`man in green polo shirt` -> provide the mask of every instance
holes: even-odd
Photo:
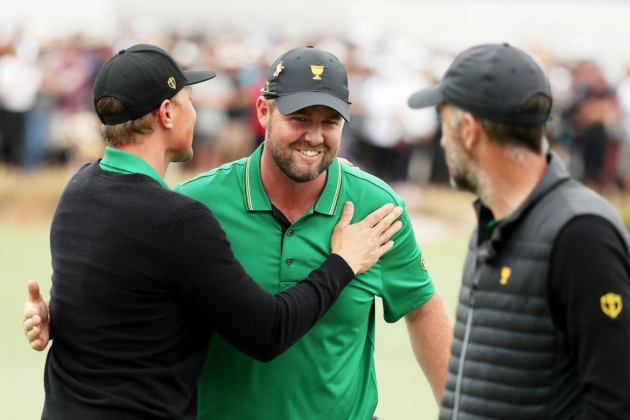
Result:
[[[266,141],[249,157],[222,166],[175,187],[180,192],[206,204],[221,223],[235,254],[250,275],[267,291],[276,293],[290,287],[326,258],[329,252],[329,237],[342,210],[340,203],[351,201],[358,204],[354,218],[360,219],[385,203],[405,204],[383,181],[355,168],[340,164],[336,157],[344,121],[350,119],[346,70],[336,57],[324,51],[309,47],[291,50],[279,57],[269,70],[267,81],[256,104],[259,119],[266,131]],[[396,244],[374,267],[353,280],[327,315],[286,353],[269,363],[260,363],[244,355],[219,338],[212,341],[199,385],[199,419],[339,420],[370,419],[377,407],[377,391],[373,356],[374,346],[374,299],[376,295],[383,300],[385,321],[395,322],[405,317],[413,350],[439,403],[447,372],[447,362],[450,352],[451,323],[440,295],[436,292],[423,262],[408,215],[401,215],[404,227],[392,238]]]

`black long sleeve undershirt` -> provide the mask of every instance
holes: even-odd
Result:
[[[577,420],[612,419],[630,419],[630,263],[625,245],[612,225],[604,219],[596,216],[581,216],[566,225],[557,237],[551,261],[550,289],[551,307],[556,325],[567,335],[569,345],[577,362],[579,375],[584,394],[584,405]],[[615,319],[604,313],[599,298],[609,293],[620,295],[624,307]]]

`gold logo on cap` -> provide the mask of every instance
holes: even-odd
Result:
[[[272,75],[276,78],[279,77],[280,74],[284,68],[283,63],[283,61],[281,61],[277,64],[275,73]]]
[[[324,70],[324,66],[312,65],[310,66],[311,70],[315,77],[313,77],[313,80],[322,80],[320,76],[322,75]]]
[[[170,77],[167,82],[168,86],[173,89],[176,89],[176,82],[174,77]]]
[[[616,319],[621,312],[623,307],[622,303],[622,299],[620,295],[613,293],[608,293],[600,298],[601,307],[604,314],[608,316],[612,319]]]
[[[503,268],[502,266],[501,273],[500,283],[501,285],[505,285],[507,284],[512,271],[510,267],[508,267],[504,266]]]
[[[270,83],[271,82],[267,81],[264,86],[263,89],[264,92],[269,92],[270,90]]]

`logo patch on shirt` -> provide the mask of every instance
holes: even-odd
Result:
[[[425,260],[424,261],[424,256],[422,255],[420,259],[420,263],[421,267],[424,271],[428,271],[426,267]]]
[[[500,283],[501,285],[505,285],[507,284],[512,271],[510,267],[504,266],[503,268],[502,266],[501,273]]]
[[[622,299],[620,295],[613,293],[608,293],[600,298],[600,302],[603,313],[608,316],[612,319],[616,319],[621,312],[623,307],[622,303]]]

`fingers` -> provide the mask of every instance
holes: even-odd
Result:
[[[353,203],[348,201],[344,205],[340,219],[337,225],[337,227],[339,227],[343,228],[347,227],[350,223],[354,214],[354,207]]]
[[[30,330],[25,333],[26,336],[30,344],[31,343],[39,338],[40,340],[41,328],[38,326]]]
[[[36,315],[39,315],[39,309],[36,303],[31,302],[29,297],[24,306],[23,313],[23,320],[26,320],[31,318]]]
[[[38,305],[38,303],[31,301],[30,295],[28,299],[25,303],[23,310],[23,321],[25,321],[34,317],[40,315],[40,309]]]
[[[46,348],[45,341],[42,336],[41,322],[41,318],[36,315],[28,319],[23,322],[23,327],[28,341],[32,348],[39,351],[40,351]]]
[[[391,250],[394,245],[394,241],[387,241],[387,242],[380,247],[379,246],[378,253],[378,258],[382,257],[382,256],[390,250]]]
[[[27,286],[29,294],[29,300],[33,302],[38,302],[42,300],[42,297],[41,297],[38,283],[34,279],[30,279],[27,284]]]
[[[397,206],[389,213],[384,216],[373,228],[379,235],[386,231],[402,213],[403,209],[399,206]]]
[[[342,163],[351,167],[354,167],[355,165],[353,163],[346,159],[341,157],[338,157],[338,160]],[[358,167],[357,168],[358,170]]]
[[[42,328],[43,319],[42,315],[47,319],[48,316],[46,307],[48,303],[43,300],[40,293],[39,284],[33,278],[27,282],[28,298],[23,311],[23,328],[30,345],[34,350],[41,351],[47,347],[48,337],[47,326]]]
[[[47,346],[48,341],[47,334],[41,327],[41,318],[37,315],[24,321],[23,323],[25,334],[30,346],[35,350],[40,351],[44,350]]]
[[[396,221],[390,225],[379,237],[380,244],[384,244],[391,239],[393,235],[399,231],[402,227],[402,225],[403,225],[401,221]]]
[[[39,327],[41,323],[41,317],[37,315],[34,315],[34,316],[30,318],[26,318],[23,322],[23,328],[26,334],[27,333],[32,330]]]
[[[385,217],[392,212],[392,209],[394,209],[394,205],[390,203],[387,203],[380,208],[376,210],[366,217],[361,223],[365,224],[371,228],[377,224]]]
[[[36,340],[30,341],[30,344],[31,348],[37,351],[41,351],[45,349],[46,348],[46,344],[45,340],[37,339]]]

